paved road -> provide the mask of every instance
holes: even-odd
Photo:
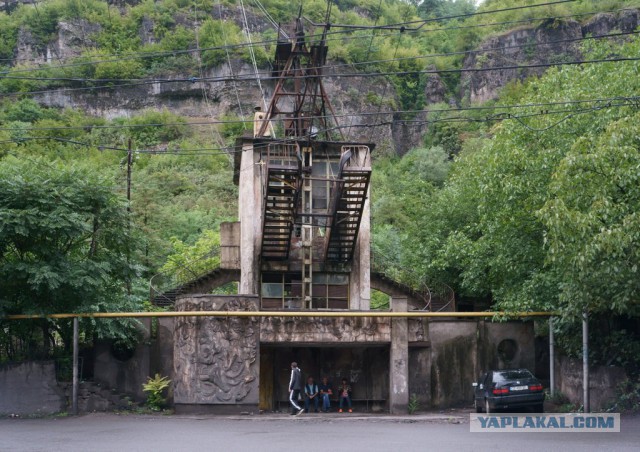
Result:
[[[91,414],[78,417],[34,419],[0,419],[0,451],[225,451],[333,452],[346,451],[476,451],[481,450],[504,451],[640,451],[640,416],[622,417],[621,433],[502,433],[469,433],[468,415],[453,416],[434,414],[409,417],[360,417],[348,415],[305,415],[298,417],[270,415],[235,417],[154,416],[103,414]]]

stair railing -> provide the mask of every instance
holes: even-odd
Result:
[[[152,276],[149,281],[150,295],[150,302],[154,304],[164,306],[173,304],[176,295],[180,294],[182,290],[191,283],[208,274],[220,266],[219,258],[215,266],[208,265],[208,261],[212,259],[220,256],[220,246],[215,246],[205,256],[183,263],[179,264],[177,270],[160,272]],[[173,297],[169,296],[173,293]]]
[[[455,293],[453,289],[445,283],[438,281],[427,281],[421,277],[414,271],[409,268],[404,270],[416,280],[420,281],[418,287],[415,291],[424,303],[423,311],[440,312],[447,311],[452,305],[455,309]],[[386,270],[374,256],[378,255],[385,258],[383,254],[377,251],[375,253],[371,246],[371,269],[388,277],[394,279]]]

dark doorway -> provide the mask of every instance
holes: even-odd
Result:
[[[325,375],[334,389],[339,385],[342,379],[346,378],[353,388],[352,397],[354,406],[368,410],[386,409],[389,390],[389,346],[354,346],[324,347],[314,345],[294,346],[261,345],[260,394],[260,409],[279,411],[288,409],[288,386],[291,370],[290,363],[296,361],[302,370],[304,382],[310,375],[318,384]]]

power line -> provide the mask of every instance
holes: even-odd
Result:
[[[596,105],[591,107],[574,109],[564,108],[556,110],[544,110],[536,112],[519,114],[499,113],[483,118],[470,118],[466,116],[457,116],[431,119],[409,120],[404,120],[405,123],[424,124],[433,124],[443,122],[492,122],[504,120],[518,120],[535,117],[563,114],[573,115],[598,111],[608,108],[634,106],[640,108],[640,95],[628,98],[622,97],[608,99],[603,105]],[[167,155],[172,154],[179,155],[183,154],[191,155],[197,151],[201,155],[227,155],[233,153],[241,153],[245,150],[232,147],[217,147],[219,148],[167,149],[162,150],[152,149],[138,149],[133,152],[141,154]],[[95,148],[99,150],[112,150],[124,152],[128,152],[128,148],[103,145],[98,145],[94,143],[65,139],[57,137],[20,137],[15,139],[0,141],[0,143],[11,143],[29,140],[51,140],[58,141]],[[360,128],[370,128],[392,124],[392,121],[381,121],[371,124],[349,125],[338,126],[326,129],[328,131],[336,129],[349,127]],[[297,140],[285,138],[278,140],[272,140],[267,143],[254,145],[254,149],[262,149],[274,144],[283,144],[298,140],[304,137],[297,137]],[[549,105],[576,104],[582,103],[585,101],[574,101],[572,102],[565,102],[530,104],[530,108]],[[551,127],[549,127],[535,131],[544,131]],[[378,112],[373,112],[372,115],[378,115]],[[564,118],[563,121],[569,118]]]
[[[113,62],[120,62],[125,60],[136,59],[156,58],[164,56],[174,56],[187,53],[197,53],[198,51],[243,49],[248,47],[252,47],[278,43],[277,39],[265,40],[250,44],[246,43],[233,44],[222,46],[216,46],[191,49],[178,49],[159,52],[130,52],[125,55],[114,55],[112,59],[85,61],[80,61],[70,64],[53,66],[49,66],[42,68],[30,68],[17,70],[13,72],[27,72],[43,70],[54,68],[70,67]],[[596,11],[560,16],[556,16],[532,18],[515,21],[507,21],[494,23],[447,27],[419,30],[422,32],[434,32],[468,28],[474,28],[505,25],[520,23],[532,22],[540,20],[553,20],[592,15],[605,12],[615,12],[625,10],[624,8],[610,10]],[[335,40],[342,40],[361,39],[365,37],[377,37],[373,34],[365,36],[345,37],[333,39],[327,39],[327,42]],[[347,29],[346,31],[328,32],[327,35],[342,35],[353,32]],[[14,58],[12,59],[0,59],[0,61],[37,61],[35,60],[26,58],[20,59]],[[394,24],[394,26],[400,26],[423,21],[424,20]],[[524,6],[515,9],[522,9],[540,6],[546,6],[547,4]],[[416,30],[405,29],[404,32],[415,34]],[[378,37],[384,37],[396,35],[394,33],[383,35],[378,35]],[[379,26],[375,25],[372,29],[384,29],[385,26]],[[486,14],[494,12],[502,12],[506,10],[496,10],[480,14]],[[2,71],[0,74],[7,73],[9,71]],[[77,59],[77,57],[69,57],[69,59]],[[577,1],[575,0],[564,0],[567,1]],[[58,60],[63,61],[59,56]]]
[[[618,32],[605,35],[591,36],[558,40],[554,41],[529,43],[507,46],[482,48],[475,50],[441,53],[403,57],[386,59],[328,65],[322,66],[322,69],[336,69],[340,68],[383,63],[390,63],[403,61],[464,55],[471,55],[525,48],[539,47],[593,40],[598,40],[640,34],[638,30],[624,32]],[[186,79],[100,79],[65,77],[33,77],[8,75],[2,78],[8,79],[23,80],[46,81],[59,81],[85,83],[129,82],[136,81],[142,82],[147,80],[152,83],[165,82],[195,82],[208,79],[202,76],[197,78],[193,77]],[[251,75],[255,75],[257,80],[265,80],[259,75],[266,74],[265,72],[254,71]],[[244,77],[249,74],[236,74],[235,77]]]
[[[640,57],[615,57],[590,60],[578,60],[563,62],[556,62],[479,68],[439,69],[433,69],[409,71],[394,71],[342,74],[303,75],[298,77],[299,79],[312,78],[344,78],[398,76],[424,74],[469,73],[509,70],[519,70],[565,66],[639,61]],[[221,76],[213,77],[182,79],[152,79],[134,83],[123,83],[72,88],[57,88],[9,93],[5,96],[17,96],[41,94],[48,93],[53,91],[58,93],[65,92],[127,88],[151,84],[170,83],[184,83],[209,82],[213,83],[230,82],[253,82],[257,80],[254,76]],[[259,80],[278,80],[276,76],[268,75]]]
[[[395,110],[384,112],[378,111],[336,114],[336,118],[346,118],[355,116],[364,117],[380,115],[409,114],[457,113],[467,111],[484,111],[548,107],[566,105],[571,105],[591,103],[609,103],[617,101],[624,101],[635,102],[640,101],[640,95],[636,96],[620,96],[584,99],[572,99],[559,101],[518,104],[473,106],[454,108],[430,108],[415,110]],[[25,129],[20,129],[8,127],[0,127],[0,131],[10,131],[25,130],[30,131],[53,130],[122,129],[131,129],[149,127],[184,126],[208,126],[214,124],[220,125],[229,124],[252,124],[254,120],[239,120],[220,120],[189,122],[163,123],[123,124],[101,125],[63,126],[39,127],[29,127]],[[320,119],[316,116],[310,116],[309,119]]]

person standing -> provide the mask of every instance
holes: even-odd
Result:
[[[297,401],[298,401],[302,387],[302,380],[301,371],[298,367],[296,362],[291,362],[291,376],[289,384],[289,399],[292,409],[291,415],[300,415],[305,411],[302,407],[298,405]]]

